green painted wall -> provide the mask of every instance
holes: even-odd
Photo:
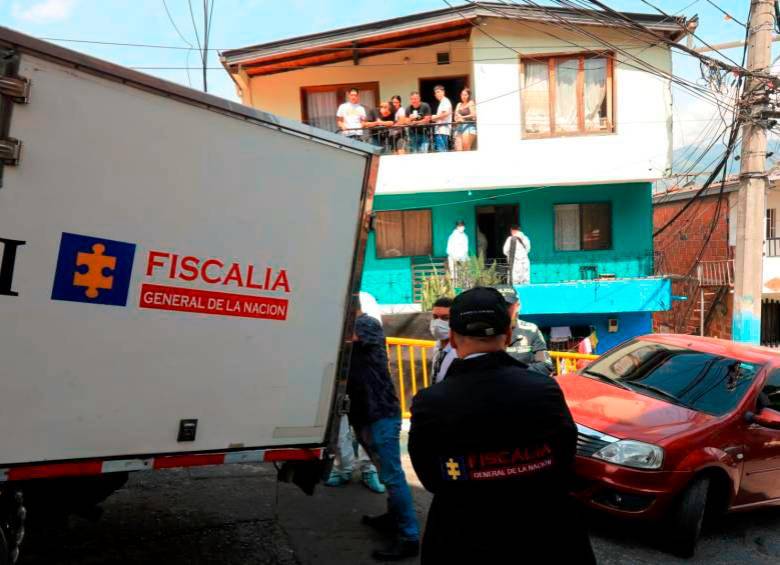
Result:
[[[375,211],[417,208],[430,208],[432,212],[433,238],[433,257],[444,257],[448,238],[457,219],[465,220],[472,254],[476,254],[476,208],[480,206],[512,204],[519,205],[519,220],[523,230],[531,240],[531,283],[550,283],[580,279],[580,265],[596,265],[600,273],[613,273],[618,277],[638,277],[652,274],[653,266],[651,185],[647,182],[604,185],[422,193],[407,195],[380,195],[375,198],[374,207]],[[554,204],[598,202],[612,202],[613,228],[613,249],[597,251],[554,251]],[[411,258],[376,259],[374,233],[369,236],[362,288],[375,296],[381,304],[412,303]]]

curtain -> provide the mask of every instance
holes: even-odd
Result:
[[[558,59],[556,65],[555,129],[559,132],[574,132],[578,131],[577,93],[577,82],[579,59]]]
[[[403,212],[397,211],[390,211],[386,212],[377,212],[375,222],[376,254],[378,258],[400,257],[404,255],[403,218]]]
[[[603,58],[585,58],[584,63],[584,108],[585,126],[587,130],[598,130],[607,128],[607,110],[606,106],[607,92],[607,60]]]
[[[336,114],[339,104],[336,91],[321,91],[313,92],[306,92],[307,116],[310,125],[333,132],[337,130]]]
[[[549,100],[549,71],[547,61],[543,62],[524,62],[523,91],[524,128],[526,133],[550,133]]]
[[[555,249],[561,251],[580,250],[580,224],[579,205],[575,204],[555,205]]]
[[[432,254],[432,245],[431,210],[412,210],[404,212],[403,224],[405,255],[412,256],[423,256]]]
[[[608,249],[612,246],[611,235],[611,207],[609,203],[594,203],[590,204],[582,204],[582,217],[581,221],[582,227],[582,248],[588,250]]]

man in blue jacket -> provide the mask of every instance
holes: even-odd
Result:
[[[389,371],[384,333],[378,321],[366,315],[360,315],[356,320],[350,369],[347,386],[350,403],[349,419],[357,434],[359,442],[364,446],[379,470],[379,479],[387,487],[388,501],[388,513],[375,517],[364,516],[363,521],[366,525],[395,534],[396,539],[388,549],[374,551],[374,559],[385,561],[399,560],[419,554],[419,528],[410,490],[401,464],[400,449],[401,409]]]

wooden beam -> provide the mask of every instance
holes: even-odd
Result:
[[[353,50],[343,50],[322,55],[318,55],[279,63],[275,62],[247,68],[247,73],[251,76],[259,76],[300,69],[312,66],[318,66],[341,62],[353,61]],[[363,53],[360,57],[362,59],[396,52],[408,49],[468,38],[470,30],[455,30],[440,34],[429,36],[425,38],[389,42],[383,45],[384,49],[380,52]]]

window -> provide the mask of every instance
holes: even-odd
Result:
[[[360,103],[367,108],[376,108],[379,89],[378,82],[370,83],[356,83],[305,87],[301,87],[301,114],[304,123],[330,131],[337,131],[336,113],[339,105],[347,100],[347,91],[354,86],[360,90]]]
[[[618,381],[629,389],[695,410],[719,416],[734,410],[751,386],[762,366],[755,364],[674,346],[640,340],[636,340],[600,358],[585,370],[584,374]]]
[[[432,242],[431,209],[377,212],[374,224],[376,240],[376,257],[381,258],[387,258],[432,255]]]
[[[592,250],[603,250],[612,248],[611,229],[611,203],[589,203],[587,204],[571,204],[555,205],[555,248],[559,251]]]
[[[776,208],[771,208],[766,210],[766,240],[773,239],[777,238],[776,231]]]
[[[763,407],[769,408],[773,410],[780,411],[780,370],[775,370],[768,378],[765,385],[762,390],[761,399]]]
[[[613,61],[611,57],[597,57],[584,54],[543,58],[529,58],[521,60],[523,137],[545,137],[614,131],[613,116]]]

